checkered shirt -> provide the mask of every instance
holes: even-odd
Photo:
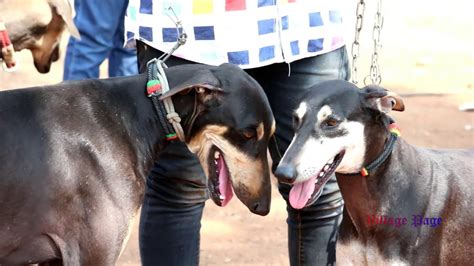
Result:
[[[299,59],[329,52],[344,45],[343,37],[344,29],[341,16],[343,0],[130,0],[125,19],[125,31],[127,46],[133,46],[134,40],[138,39],[159,50],[165,52],[171,49],[176,42],[178,33],[172,18],[176,16],[170,11],[169,6],[181,21],[188,38],[186,44],[178,49],[173,55],[192,61],[212,65],[217,65],[227,62],[239,65],[243,68],[253,68],[281,62],[291,62]]]

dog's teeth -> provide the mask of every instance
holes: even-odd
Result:
[[[319,180],[320,179],[316,179],[315,185],[316,184],[318,184]]]
[[[220,154],[217,150],[214,154],[214,157],[215,159],[219,159],[220,155]]]
[[[326,164],[323,169],[323,171],[327,171],[329,169],[329,165],[327,164]]]
[[[334,159],[335,158],[333,158],[329,160],[327,164],[329,164],[329,165],[333,163]]]
[[[319,177],[321,177],[325,174],[324,173],[322,170],[319,174]]]
[[[225,198],[225,196],[223,195],[219,195],[219,199],[222,200],[226,199]]]

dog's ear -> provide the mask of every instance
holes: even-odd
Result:
[[[48,2],[54,12],[61,16],[66,25],[67,30],[68,30],[71,35],[72,36],[79,40],[80,39],[80,35],[78,30],[74,23],[73,18],[73,8],[68,0],[48,0]]]
[[[163,94],[160,98],[160,100],[167,98],[180,93],[183,94],[189,93],[191,90],[195,90],[198,95],[198,98],[201,103],[209,103],[216,99],[219,94],[223,92],[220,82],[211,71],[206,69],[204,70],[196,71],[192,77],[185,81],[177,85],[172,87],[169,91]]]
[[[362,100],[365,107],[378,110],[384,113],[388,113],[392,110],[399,111],[404,111],[405,107],[403,101],[400,96],[395,93],[375,85],[369,85],[361,89]]]

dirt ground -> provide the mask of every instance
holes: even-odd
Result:
[[[425,0],[415,1],[401,0],[384,3],[384,12],[385,20],[382,35],[383,48],[381,52],[380,63],[382,71],[382,86],[395,91],[403,96],[407,111],[393,115],[402,129],[403,138],[416,145],[440,148],[474,148],[474,112],[461,112],[458,107],[466,102],[474,103],[474,53],[474,23],[468,12],[468,0],[455,0],[448,5],[434,5],[431,1]],[[201,239],[201,265],[288,265],[288,258],[286,234],[286,206],[274,185],[271,212],[266,218],[253,215],[237,200],[233,200],[226,208],[220,208],[208,201],[202,222]],[[62,59],[53,65],[50,73],[45,75],[38,74],[32,65],[31,55],[27,52],[21,52],[19,70],[13,73],[0,72],[0,90],[55,83],[61,81],[63,65]],[[362,45],[359,69],[360,81],[368,73],[370,57],[372,49],[371,34],[371,19],[367,18],[364,25],[364,33],[361,37]],[[140,265],[138,249],[137,220],[132,235],[118,265]],[[374,6],[368,4],[366,14],[372,18]],[[102,76],[106,76],[106,64],[102,68]],[[352,39],[352,32],[348,31],[348,40]],[[63,49],[66,43],[66,39],[63,43]],[[349,9],[351,15],[353,10]]]

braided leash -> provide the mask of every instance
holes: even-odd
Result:
[[[166,140],[171,141],[178,139],[184,142],[185,140],[185,136],[184,131],[180,123],[181,119],[175,109],[171,97],[166,98],[161,101],[159,97],[163,94],[169,91],[169,85],[163,68],[164,62],[156,58],[151,60],[147,63],[148,73],[147,94],[152,100],[158,115],[160,123],[165,131]]]
[[[170,96],[160,101],[159,97],[170,90],[164,69],[167,68],[165,62],[178,48],[186,43],[187,36],[183,29],[181,20],[178,19],[173,9],[169,6],[168,10],[174,14],[175,19],[168,15],[171,20],[175,23],[178,36],[176,43],[170,50],[162,55],[159,58],[155,58],[147,62],[148,80],[147,85],[147,94],[152,100],[159,118],[160,123],[165,131],[166,140],[171,141],[178,139],[183,142],[185,141],[185,136],[184,131],[180,123],[181,119],[178,113],[175,111],[173,102]]]

